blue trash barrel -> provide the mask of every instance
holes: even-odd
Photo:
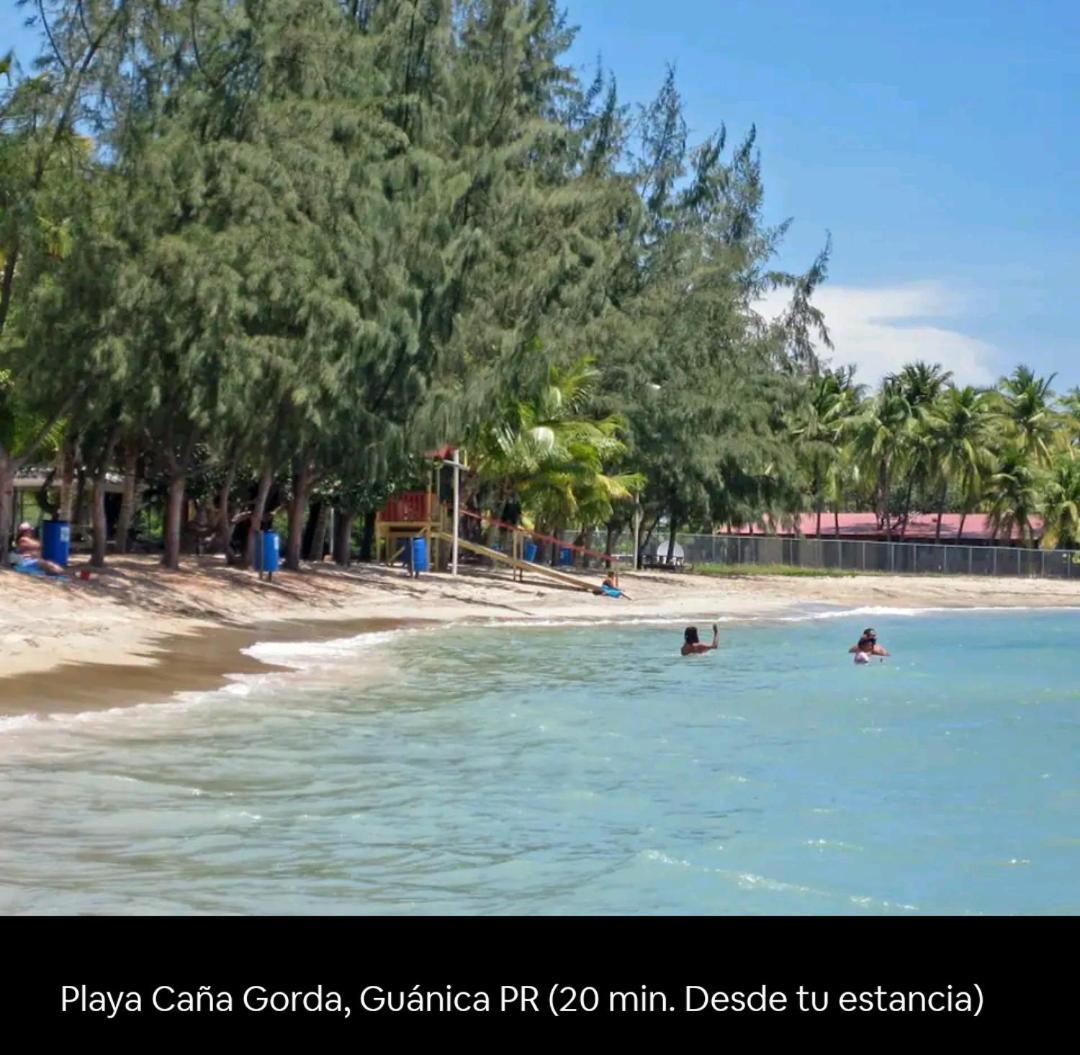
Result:
[[[535,562],[538,554],[538,545],[534,542],[529,541],[525,543],[524,552],[525,560],[528,562]]]
[[[45,522],[43,526],[42,557],[47,560],[62,566],[66,566],[69,560],[70,548],[70,525],[68,521],[53,520]]]
[[[562,547],[560,553],[560,564],[564,566],[569,566],[573,564],[573,551],[572,548]]]
[[[267,573],[272,573],[278,570],[280,562],[280,535],[276,532],[264,532],[262,539],[262,565],[260,570]]]
[[[429,571],[428,556],[426,539],[422,537],[412,539],[412,550],[411,548],[412,562],[411,566],[414,574],[418,574]]]

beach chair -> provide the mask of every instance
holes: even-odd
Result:
[[[668,555],[669,544],[662,541],[651,555],[645,556],[644,567],[648,569],[660,569],[672,571],[681,571],[686,570],[684,549],[677,542],[672,549],[670,559]]]

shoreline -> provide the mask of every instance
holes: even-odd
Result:
[[[538,577],[519,584],[506,575],[470,569],[456,579],[442,574],[411,580],[399,570],[365,565],[346,570],[319,564],[299,575],[279,574],[271,584],[206,557],[176,573],[163,572],[150,558],[121,558],[90,582],[57,583],[2,574],[0,585],[0,717],[67,714],[161,701],[181,692],[219,689],[238,676],[293,670],[246,653],[256,643],[323,641],[400,629],[492,625],[595,625],[624,622],[670,623],[791,617],[814,605],[842,612],[872,609],[915,610],[1015,610],[1080,608],[1080,581],[974,578],[962,576],[783,577],[779,576],[712,577],[692,574],[623,573],[620,582],[633,600],[604,598],[547,584]],[[600,578],[595,571],[583,573],[584,582]]]

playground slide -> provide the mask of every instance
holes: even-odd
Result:
[[[533,573],[556,580],[565,585],[592,593],[595,588],[578,577],[558,571],[546,566],[513,558],[497,550],[459,538],[458,543],[461,548],[510,566],[521,571]],[[432,536],[452,544],[452,534],[433,530]]]

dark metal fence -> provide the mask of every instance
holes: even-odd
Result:
[[[856,572],[925,573],[1080,579],[1080,551],[1030,549],[1017,547],[911,542],[888,542],[763,536],[707,535],[679,534],[677,540],[688,564],[777,564],[818,569],[831,569]],[[659,545],[659,556],[667,555],[665,542]]]

